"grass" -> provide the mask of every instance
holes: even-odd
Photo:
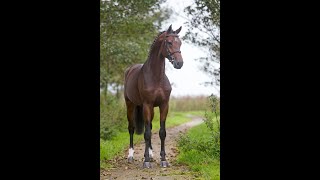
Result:
[[[113,158],[127,148],[128,148],[129,144],[129,133],[127,132],[119,132],[116,136],[109,140],[103,141],[105,140],[100,139],[100,167],[103,168],[107,168],[111,166],[105,162]],[[179,125],[187,122],[191,120],[192,118],[193,117],[187,115],[202,116],[204,115],[204,111],[191,111],[187,112],[170,112],[167,117],[166,124],[166,128],[167,128]],[[160,129],[159,116],[159,108],[155,108],[154,117],[152,124],[153,125],[152,132],[158,131]],[[136,135],[135,133],[134,138],[134,144],[141,142],[144,138],[143,139],[143,134],[141,135]]]
[[[172,111],[183,111],[188,112],[186,111],[203,110],[207,108],[207,106],[208,98],[205,96],[185,96],[181,97],[171,97],[169,102],[170,104],[169,106]]]
[[[118,135],[110,140],[103,141],[105,140],[100,139],[100,167],[103,168],[107,168],[111,166],[107,164],[105,160],[109,160],[111,159],[119,153],[123,151],[129,144],[130,143],[129,138],[129,133],[127,132],[121,132],[117,134]],[[143,136],[141,135],[135,135],[134,138],[134,143],[141,142],[139,141],[143,140]]]
[[[204,115],[204,111],[189,111],[187,112],[172,112],[168,114],[166,121],[166,128],[175,126],[188,122],[193,118],[187,115],[199,116],[203,116]],[[159,117],[156,118],[155,117],[152,123],[153,127],[152,131],[153,130],[159,130],[160,128],[160,126]],[[157,109],[159,108],[155,109],[155,114],[159,115],[159,110]]]
[[[181,147],[185,145],[181,144],[179,148],[180,153],[177,158],[177,163],[179,163],[187,165],[191,168],[192,171],[197,172],[205,179],[218,180],[220,179],[220,161],[217,159],[215,159],[211,156],[196,148],[188,149],[187,150]],[[193,142],[210,139],[210,131],[204,123],[190,129],[187,134],[189,137],[189,141]]]

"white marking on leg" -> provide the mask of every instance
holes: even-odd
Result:
[[[128,158],[131,157],[133,157],[134,151],[134,150],[135,149],[131,148],[130,147],[129,152]]]
[[[153,153],[151,148],[149,148],[149,157],[152,158],[153,158]]]

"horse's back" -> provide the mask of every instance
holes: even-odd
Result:
[[[139,105],[141,104],[140,100],[140,96],[138,88],[138,81],[139,73],[143,65],[144,64],[136,64],[131,66],[125,70],[125,78],[124,91],[124,95],[126,99],[128,99],[135,104]]]

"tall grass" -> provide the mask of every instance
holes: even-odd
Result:
[[[203,111],[207,109],[207,97],[205,96],[184,96],[182,97],[171,97],[169,104],[170,110],[171,111],[179,112],[184,111]]]

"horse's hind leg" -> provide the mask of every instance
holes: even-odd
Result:
[[[163,167],[167,167],[169,165],[167,161],[166,160],[165,156],[166,156],[165,150],[165,146],[166,130],[165,125],[166,119],[168,112],[168,103],[165,103],[160,106],[160,127],[159,134],[161,141],[161,152],[160,150],[161,161],[160,166]]]
[[[126,99],[127,113],[128,125],[128,129],[130,136],[130,145],[128,157],[128,161],[129,163],[133,163],[133,155],[134,151],[133,146],[133,142],[134,126],[134,121],[133,123],[134,117],[134,109],[135,107],[133,103]]]

